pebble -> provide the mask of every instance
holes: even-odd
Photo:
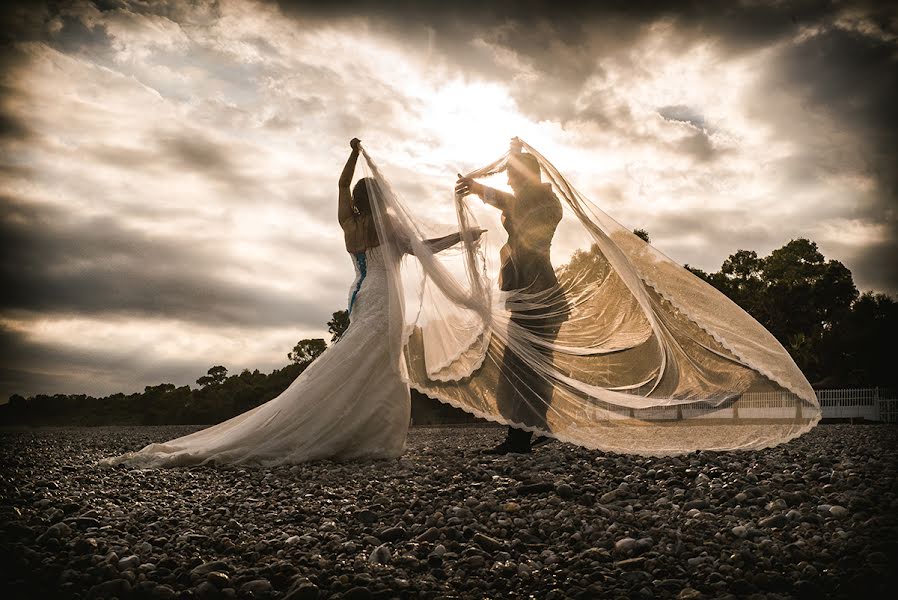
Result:
[[[392,556],[390,549],[387,545],[383,544],[373,550],[368,557],[368,562],[374,564],[386,564],[390,562]]]
[[[251,593],[256,594],[271,591],[273,585],[266,579],[256,579],[245,583],[240,586],[240,592],[243,594]]]

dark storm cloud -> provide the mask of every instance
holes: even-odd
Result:
[[[187,241],[154,237],[126,228],[111,218],[76,218],[58,209],[19,204],[4,198],[0,220],[0,237],[3,241],[3,256],[0,263],[0,280],[5,291],[0,300],[2,311],[24,311],[48,314],[119,315],[178,319],[201,324],[263,327],[276,327],[285,323],[317,328],[326,322],[334,308],[315,299],[302,301],[289,292],[232,282],[218,273],[225,259],[213,246],[200,246],[195,238]]]

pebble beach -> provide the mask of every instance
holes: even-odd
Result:
[[[898,551],[898,426],[837,424],[820,426],[787,444],[763,450],[653,458],[605,453],[554,442],[525,455],[485,456],[480,451],[501,441],[505,430],[493,427],[415,428],[410,431],[405,456],[396,460],[347,463],[323,462],[272,468],[206,466],[157,470],[97,467],[97,460],[191,432],[200,427],[134,427],[7,429],[0,431],[2,451],[0,539],[4,565],[0,582],[5,598],[223,599],[516,598],[593,598],[748,599],[885,598],[895,589]]]

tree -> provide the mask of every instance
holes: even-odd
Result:
[[[350,323],[348,310],[342,310],[333,313],[332,318],[327,324],[328,326],[328,330],[332,335],[331,342],[333,343],[339,340],[348,328]]]
[[[650,243],[650,237],[648,233],[645,229],[637,228],[639,229],[633,229],[632,233],[643,240],[647,243]]]
[[[216,385],[223,383],[227,377],[227,368],[220,365],[211,367],[207,372],[207,376],[203,376],[196,380],[196,383],[202,387],[204,387],[215,384]]]
[[[169,383],[163,383],[155,386],[145,386],[144,393],[148,395],[155,394],[162,394],[176,390],[176,385]]]
[[[324,339],[317,338],[315,339],[304,339],[299,341],[288,355],[288,359],[297,364],[309,364],[327,349],[327,345]]]
[[[822,355],[824,336],[848,317],[858,293],[849,270],[839,261],[825,259],[814,242],[806,239],[795,239],[774,250],[766,257],[759,257],[755,251],[739,250],[726,259],[717,273],[703,275],[692,268],[687,267],[733,300],[762,324],[784,345],[810,380],[816,381],[830,373],[832,361]]]

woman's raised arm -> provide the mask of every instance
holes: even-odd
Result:
[[[359,154],[359,148],[360,140],[354,137],[350,142],[352,151],[345,165],[338,182],[339,191],[338,212],[338,221],[341,225],[347,219],[351,217],[353,213],[350,186]]]

